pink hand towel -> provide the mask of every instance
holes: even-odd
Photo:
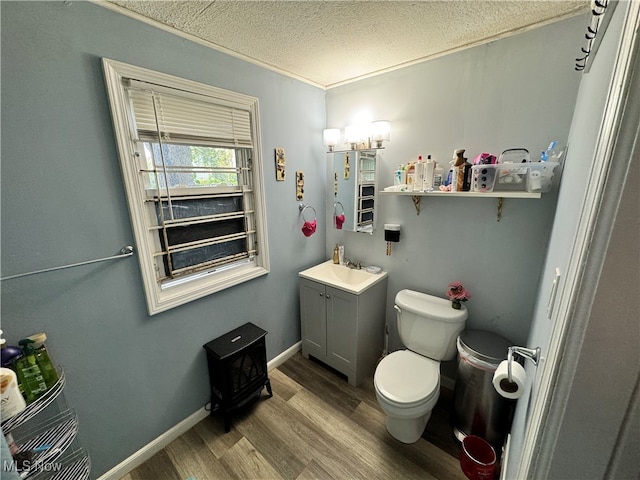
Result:
[[[302,229],[302,233],[307,237],[311,236],[316,230],[316,221],[315,219],[311,221],[305,221],[303,226]]]
[[[345,221],[345,214],[335,215],[335,225],[336,229],[342,229],[342,227]]]

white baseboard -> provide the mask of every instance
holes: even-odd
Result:
[[[285,362],[299,351],[301,350],[302,341],[299,341],[267,363],[268,371],[276,368]]]
[[[97,480],[119,480],[132,470],[151,458],[174,440],[186,432],[198,423],[206,418],[211,413],[203,407],[164,433],[104,474]]]
[[[206,418],[211,413],[203,407],[167,431],[111,469],[98,478],[97,480],[118,480],[134,469],[148,460],[180,436],[192,428],[198,423]],[[276,368],[297,353],[301,348],[301,340],[268,362],[267,369],[270,370]]]

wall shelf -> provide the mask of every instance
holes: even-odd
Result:
[[[541,198],[541,192],[511,191],[489,192],[453,192],[443,191],[421,192],[392,192],[380,191],[379,194],[386,196],[391,196],[395,195],[400,196],[429,196],[452,197],[463,197],[486,198],[525,198],[534,199]]]
[[[470,191],[458,192],[442,191],[420,192],[412,192],[380,191],[379,194],[383,196],[411,196],[416,210],[416,214],[419,215],[421,208],[421,199],[426,196],[441,197],[461,197],[484,198],[498,198],[497,215],[497,221],[501,220],[502,209],[505,198],[534,199],[541,198],[541,192],[511,191],[477,192]]]

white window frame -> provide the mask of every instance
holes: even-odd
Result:
[[[112,60],[103,57],[103,67],[123,179],[142,277],[149,315],[153,315],[269,273],[269,261],[266,220],[266,209],[264,189],[263,164],[261,155],[258,102],[257,98]],[[138,148],[131,134],[129,101],[124,85],[128,78],[206,96],[226,105],[231,104],[250,112],[252,135],[252,162],[254,214],[258,252],[248,261],[198,273],[182,279],[161,283],[157,279],[156,271],[158,259],[154,258],[157,240],[147,227],[144,199],[147,193],[141,183],[136,153]]]

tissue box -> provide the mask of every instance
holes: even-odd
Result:
[[[481,192],[520,191],[548,193],[552,185],[555,170],[560,164],[556,162],[536,162],[534,163],[524,163],[512,164],[512,163],[488,165],[476,165],[472,167],[472,191]]]

